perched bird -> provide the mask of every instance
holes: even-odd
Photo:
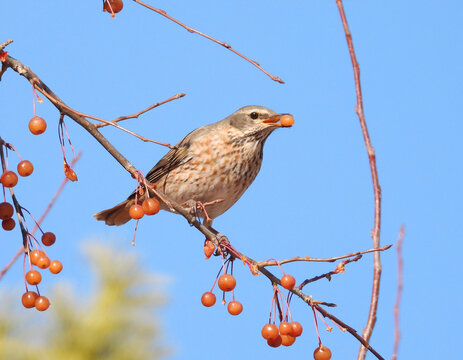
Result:
[[[279,114],[265,107],[252,105],[243,107],[221,121],[198,128],[187,135],[156,164],[145,176],[148,182],[157,186],[157,191],[165,195],[170,199],[186,207],[191,207],[191,202],[205,205],[198,208],[197,217],[214,219],[229,209],[242,195],[254,180],[260,169],[263,157],[263,146],[268,136],[277,128],[284,126],[291,126],[293,122],[292,116],[288,114]],[[99,212],[93,216],[98,220],[102,220],[108,225],[121,225],[130,220],[129,209],[135,202],[135,192],[126,200],[112,208]],[[161,201],[162,209],[172,211]],[[138,201],[143,201],[143,196],[138,196]]]

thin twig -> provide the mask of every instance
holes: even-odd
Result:
[[[357,102],[355,109],[359,119],[368,155],[374,191],[374,226],[372,231],[373,247],[378,249],[380,246],[381,210],[381,190],[378,177],[376,162],[375,150],[371,144],[363,109],[363,104],[360,77],[360,69],[356,57],[352,38],[347,21],[343,5],[341,0],[336,0],[345,34],[353,68],[355,82],[355,86]],[[372,291],[369,313],[367,322],[363,332],[364,339],[368,342],[373,331],[376,320],[376,315],[378,306],[381,272],[382,271],[380,257],[380,252],[374,252],[374,267]],[[359,351],[357,360],[363,360],[366,355],[366,348],[362,346]]]
[[[185,96],[187,94],[181,93],[179,93],[161,102],[158,102],[152,105],[147,108],[136,113],[132,115],[124,116],[122,116],[110,121],[110,123],[117,123],[117,122],[129,119],[137,118],[141,115],[159,106],[169,102],[180,98]],[[95,125],[97,128],[104,127],[108,125],[111,125],[106,122],[96,123]]]
[[[203,33],[188,26],[176,19],[167,14],[164,10],[156,8],[145,3],[139,0],[132,0],[139,4],[165,17],[179,25],[184,28],[191,33],[195,33],[212,41],[226,48],[250,63],[256,67],[264,73],[273,80],[282,84],[285,82],[280,78],[271,74],[261,67],[259,63],[249,58],[235,50],[228,44]]]
[[[398,263],[398,278],[396,300],[395,305],[393,310],[394,316],[394,342],[392,360],[396,360],[397,358],[398,351],[400,340],[401,335],[400,330],[400,320],[399,315],[401,299],[403,287],[403,266],[402,247],[403,241],[405,234],[405,228],[403,224],[399,231],[398,239],[397,243],[396,248]]]
[[[288,263],[300,261],[313,262],[335,262],[335,261],[360,255],[368,253],[387,250],[393,246],[390,244],[379,248],[371,249],[340,256],[328,258],[313,258],[308,256],[302,257],[296,257],[284,260],[278,261],[264,261],[258,262],[258,265],[263,267],[268,266],[273,266],[280,265]]]
[[[2,43],[0,43],[0,52],[4,50],[4,48],[13,42],[13,40],[11,39],[8,40]]]

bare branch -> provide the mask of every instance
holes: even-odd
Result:
[[[373,185],[374,191],[374,227],[372,231],[373,248],[380,248],[381,206],[381,190],[378,177],[376,162],[375,150],[371,144],[363,109],[363,104],[360,77],[360,69],[357,61],[353,44],[352,36],[349,29],[343,5],[342,0],[336,0],[345,34],[353,68],[357,102],[355,109],[359,119],[368,155]],[[378,306],[381,272],[380,252],[374,252],[374,269],[372,291],[369,313],[367,323],[363,332],[364,339],[368,342],[373,331],[376,320],[376,315]],[[367,349],[363,346],[359,349],[358,360],[365,359]]]
[[[398,265],[398,280],[397,289],[396,300],[393,312],[394,314],[394,344],[393,351],[392,360],[396,360],[401,336],[400,329],[400,320],[399,315],[401,299],[403,287],[403,266],[402,247],[403,241],[405,234],[405,228],[403,224],[399,231],[398,239],[396,249],[397,253]]]
[[[176,19],[167,14],[164,10],[153,7],[139,0],[132,0],[139,4],[165,17],[172,21],[181,26],[191,33],[195,33],[212,41],[226,48],[250,63],[256,67],[264,73],[273,80],[282,84],[285,82],[280,78],[271,74],[261,67],[259,63],[249,58],[235,50],[228,44],[196,30],[188,26]]]
[[[180,93],[173,96],[168,99],[161,102],[158,102],[152,105],[147,108],[132,115],[124,116],[119,117],[109,122],[112,123],[117,123],[117,122],[129,119],[137,118],[141,115],[159,106],[169,102],[180,98],[185,96],[187,94],[181,93]],[[111,124],[106,122],[102,122],[94,125],[98,128],[106,126]]]

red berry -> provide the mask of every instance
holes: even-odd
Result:
[[[17,184],[18,180],[18,176],[12,171],[6,171],[1,175],[0,180],[4,187],[8,187],[9,188],[13,187]]]
[[[54,244],[56,240],[56,236],[51,232],[45,232],[42,236],[41,238],[42,242],[45,246],[50,246]]]
[[[14,208],[13,207],[10,203],[6,202],[2,202],[1,204],[0,202],[0,219],[2,219],[4,220],[12,217],[14,212]]]
[[[284,275],[281,279],[281,284],[285,289],[292,290],[294,287],[296,282],[294,277],[290,275]]]
[[[36,298],[35,302],[35,306],[38,311],[44,311],[48,309],[50,305],[49,299],[47,297],[43,296],[40,296]]]
[[[296,321],[294,321],[290,323],[292,328],[292,331],[290,335],[294,337],[297,337],[301,335],[303,331],[303,329],[302,325],[298,322]]]
[[[17,168],[18,174],[23,177],[26,177],[32,174],[34,169],[32,164],[31,162],[27,160],[23,160],[18,163]]]
[[[46,256],[42,256],[37,260],[37,264],[36,264],[39,268],[44,269],[48,268],[50,265],[50,259]]]
[[[133,204],[129,209],[129,213],[130,217],[136,220],[140,219],[144,216],[144,212],[142,206],[137,204]]]
[[[281,126],[286,127],[290,127],[294,124],[294,120],[292,115],[288,114],[287,114],[280,116],[280,122]]]
[[[142,204],[142,208],[144,212],[144,214],[149,215],[153,215],[158,213],[161,207],[159,201],[153,198],[148,198],[144,200]]]
[[[211,292],[207,292],[203,294],[201,298],[201,301],[204,306],[209,307],[213,306],[216,302],[216,296]]]
[[[35,306],[35,301],[38,296],[37,292],[29,291],[22,295],[22,303],[25,308],[31,308]]]
[[[27,272],[25,277],[27,282],[31,285],[36,285],[40,283],[42,278],[40,273],[36,270],[32,270],[28,272]]]
[[[37,265],[38,259],[47,255],[42,251],[40,250],[34,250],[29,253],[30,260],[32,265]]]
[[[61,272],[63,268],[63,266],[61,262],[57,260],[55,260],[51,262],[49,268],[50,272],[54,274],[57,274]]]
[[[321,345],[314,351],[314,355],[313,355],[315,360],[327,360],[331,359],[331,352],[329,348],[325,346]]]
[[[122,0],[105,0],[104,5],[104,10],[105,10],[110,13],[117,13],[121,11],[123,7],[123,4]],[[111,10],[112,8],[112,12]]]
[[[290,335],[292,331],[292,328],[290,323],[286,322],[281,322],[279,325],[279,331],[281,335]]]
[[[277,338],[279,335],[278,329],[276,325],[272,324],[268,323],[270,324],[265,324],[261,331],[261,333],[264,339],[268,340]]]
[[[13,230],[15,227],[15,220],[11,218],[7,218],[9,219],[2,220],[2,226],[4,230],[9,231]]]
[[[33,135],[39,135],[45,132],[47,125],[46,121],[42,118],[38,116],[34,116],[29,122],[29,129]]]
[[[276,335],[278,336],[272,339],[268,339],[267,342],[267,344],[272,347],[279,347],[282,343],[282,337],[280,335]]]
[[[243,306],[240,302],[236,301],[232,300],[234,301],[229,302],[227,307],[228,311],[231,315],[238,315],[242,312],[243,308]]]
[[[292,335],[281,335],[282,343],[280,343],[284,346],[290,346],[295,343],[296,338],[291,336]]]
[[[236,285],[236,281],[232,274],[225,274],[220,276],[218,282],[218,286],[221,290],[226,292],[230,291],[234,289]]]

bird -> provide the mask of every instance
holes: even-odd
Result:
[[[236,203],[252,183],[260,170],[263,158],[263,148],[267,138],[277,128],[290,126],[294,123],[292,115],[278,113],[263,106],[249,105],[239,109],[229,116],[215,123],[199,127],[188,134],[174,147],[146,174],[145,178],[151,184],[155,184],[158,192],[186,208],[194,207],[192,203],[201,205],[195,208],[195,215],[211,225],[213,220],[225,212]],[[122,225],[130,220],[129,209],[136,201],[140,202],[148,195],[138,195],[135,190],[126,200],[111,208],[98,212],[94,216],[97,220],[104,221],[106,225]],[[176,212],[160,200],[162,210]]]

